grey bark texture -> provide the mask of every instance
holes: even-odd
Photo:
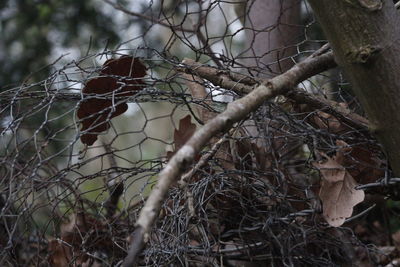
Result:
[[[370,121],[370,129],[376,136],[383,146],[395,175],[400,175],[400,135],[398,131],[400,124],[400,114],[398,110],[400,104],[400,14],[395,8],[392,0],[309,0],[317,19],[321,25],[333,49],[336,61],[343,69],[363,107]]]

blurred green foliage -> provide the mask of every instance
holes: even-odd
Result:
[[[0,87],[3,88],[7,85],[14,85],[19,83],[31,73],[30,82],[38,81],[47,77],[49,70],[45,71],[43,67],[51,63],[60,54],[63,49],[67,51],[71,47],[82,49],[81,53],[85,53],[89,48],[94,49],[115,45],[120,41],[115,23],[113,23],[112,12],[105,12],[105,7],[102,2],[93,0],[78,1],[72,0],[3,0],[0,4],[0,62],[2,62],[0,69]]]

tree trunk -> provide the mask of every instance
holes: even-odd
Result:
[[[333,49],[337,63],[342,67],[353,87],[354,92],[359,99],[370,121],[372,131],[384,147],[392,168],[396,174],[400,176],[400,135],[397,131],[400,126],[400,113],[397,109],[400,105],[400,14],[396,10],[392,0],[309,0],[317,19],[321,25]]]
[[[290,58],[297,54],[296,44],[299,42],[302,31],[300,24],[300,12],[301,2],[298,0],[253,0],[247,2],[247,7],[245,23],[246,27],[246,35],[247,39],[244,50],[246,56],[245,65],[251,68],[262,69],[262,77],[271,78],[286,71],[291,68],[295,62]]]

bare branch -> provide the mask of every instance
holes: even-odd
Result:
[[[246,85],[241,82],[235,81],[229,76],[229,72],[208,66],[203,65],[191,59],[186,59],[182,62],[188,67],[184,68],[180,68],[176,70],[187,73],[196,75],[200,77],[209,81],[215,85],[220,86],[226,89],[232,90],[240,94],[248,93],[253,90],[253,86]],[[236,78],[240,80],[240,77],[246,78],[246,76],[238,76],[237,74]]]
[[[170,186],[178,180],[180,176],[192,162],[195,156],[209,141],[213,137],[218,133],[227,131],[237,122],[245,118],[267,100],[279,95],[285,94],[289,90],[302,81],[333,65],[333,53],[330,52],[319,56],[311,56],[293,67],[287,72],[272,79],[258,86],[247,95],[229,104],[224,112],[221,113],[198,130],[194,134],[188,141],[171,159],[163,170],[159,174],[157,183],[154,187],[141,211],[138,219],[136,223],[136,228],[128,255],[122,265],[126,267],[133,265],[142,249],[149,238],[151,229],[157,218]],[[184,64],[189,60],[184,60]]]
[[[189,67],[185,68],[180,68],[178,71],[195,74],[200,77],[208,80],[214,84],[226,89],[235,91],[240,94],[252,92],[254,86],[248,86],[251,85],[261,84],[267,82],[267,79],[253,78],[240,74],[232,72],[219,70],[212,67],[203,65],[190,59],[186,59],[184,63]],[[326,111],[349,125],[357,129],[367,130],[368,126],[368,120],[346,108],[341,106],[337,102],[324,99],[320,97],[309,94],[303,90],[297,88],[293,88],[284,95],[298,103],[305,103],[316,109],[326,109]],[[324,51],[331,55],[331,52],[327,52],[327,47],[325,46],[312,55],[313,56],[323,55]],[[334,61],[332,56],[332,62],[329,62],[321,72],[337,65]]]

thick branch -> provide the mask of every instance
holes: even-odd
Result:
[[[190,59],[185,59],[184,63],[188,67],[179,69],[180,71],[196,75],[211,82],[216,85],[226,89],[232,90],[240,94],[251,92],[256,84],[261,84],[267,82],[267,79],[253,78],[240,74],[227,71],[222,71],[212,67],[203,65]],[[360,130],[367,130],[368,126],[368,120],[333,101],[327,100],[317,96],[311,95],[300,89],[294,88],[285,94],[285,96],[299,103],[305,103],[314,108],[321,109],[325,109],[325,111],[333,115],[350,126]],[[331,52],[327,52],[326,49],[320,49],[326,52],[325,56],[328,56],[326,63],[321,70],[314,70],[314,75],[328,69],[336,66]],[[317,52],[315,56],[320,55]]]
[[[235,123],[246,118],[250,113],[254,111],[263,103],[267,100],[279,95],[284,94],[300,82],[310,77],[327,66],[332,64],[332,53],[328,53],[318,56],[313,55],[293,67],[287,72],[272,79],[258,86],[247,95],[229,104],[224,112],[215,117],[194,133],[185,145],[173,156],[164,169],[160,172],[157,183],[153,189],[140,213],[139,217],[136,224],[136,229],[132,237],[132,243],[127,256],[123,264],[124,267],[132,266],[135,262],[145,243],[148,241],[151,229],[157,218],[170,186],[175,183],[193,160],[194,156],[199,153],[212,137],[219,133],[228,131]]]
[[[187,65],[187,67],[178,69],[178,71],[184,72],[198,76],[209,81],[213,84],[221,87],[227,89],[232,90],[240,94],[251,93],[249,92],[253,91],[254,86],[249,86],[243,83],[243,81],[239,82],[232,79],[226,71],[219,70],[219,69],[203,65],[191,59],[184,59],[183,64]],[[243,75],[243,79],[248,78]],[[255,82],[251,85],[256,84]]]
[[[235,73],[229,73],[229,72],[220,70],[216,68],[205,66],[200,63],[194,61],[190,59],[186,59],[182,62],[189,68],[179,69],[178,70],[188,73],[194,74],[208,80],[215,85],[218,85],[226,89],[233,90],[241,94],[245,93],[249,93],[253,90],[253,86],[246,85],[243,83],[252,84],[250,85],[264,83],[268,81],[268,79],[254,79],[247,76]],[[309,57],[312,58],[316,57],[320,58],[320,64],[316,68],[312,68],[308,69],[304,76],[311,77],[322,72],[332,68],[336,66],[333,55],[333,52],[328,52],[321,55],[316,54]],[[303,61],[295,66],[300,66],[306,61]],[[292,71],[293,69],[289,70]]]

